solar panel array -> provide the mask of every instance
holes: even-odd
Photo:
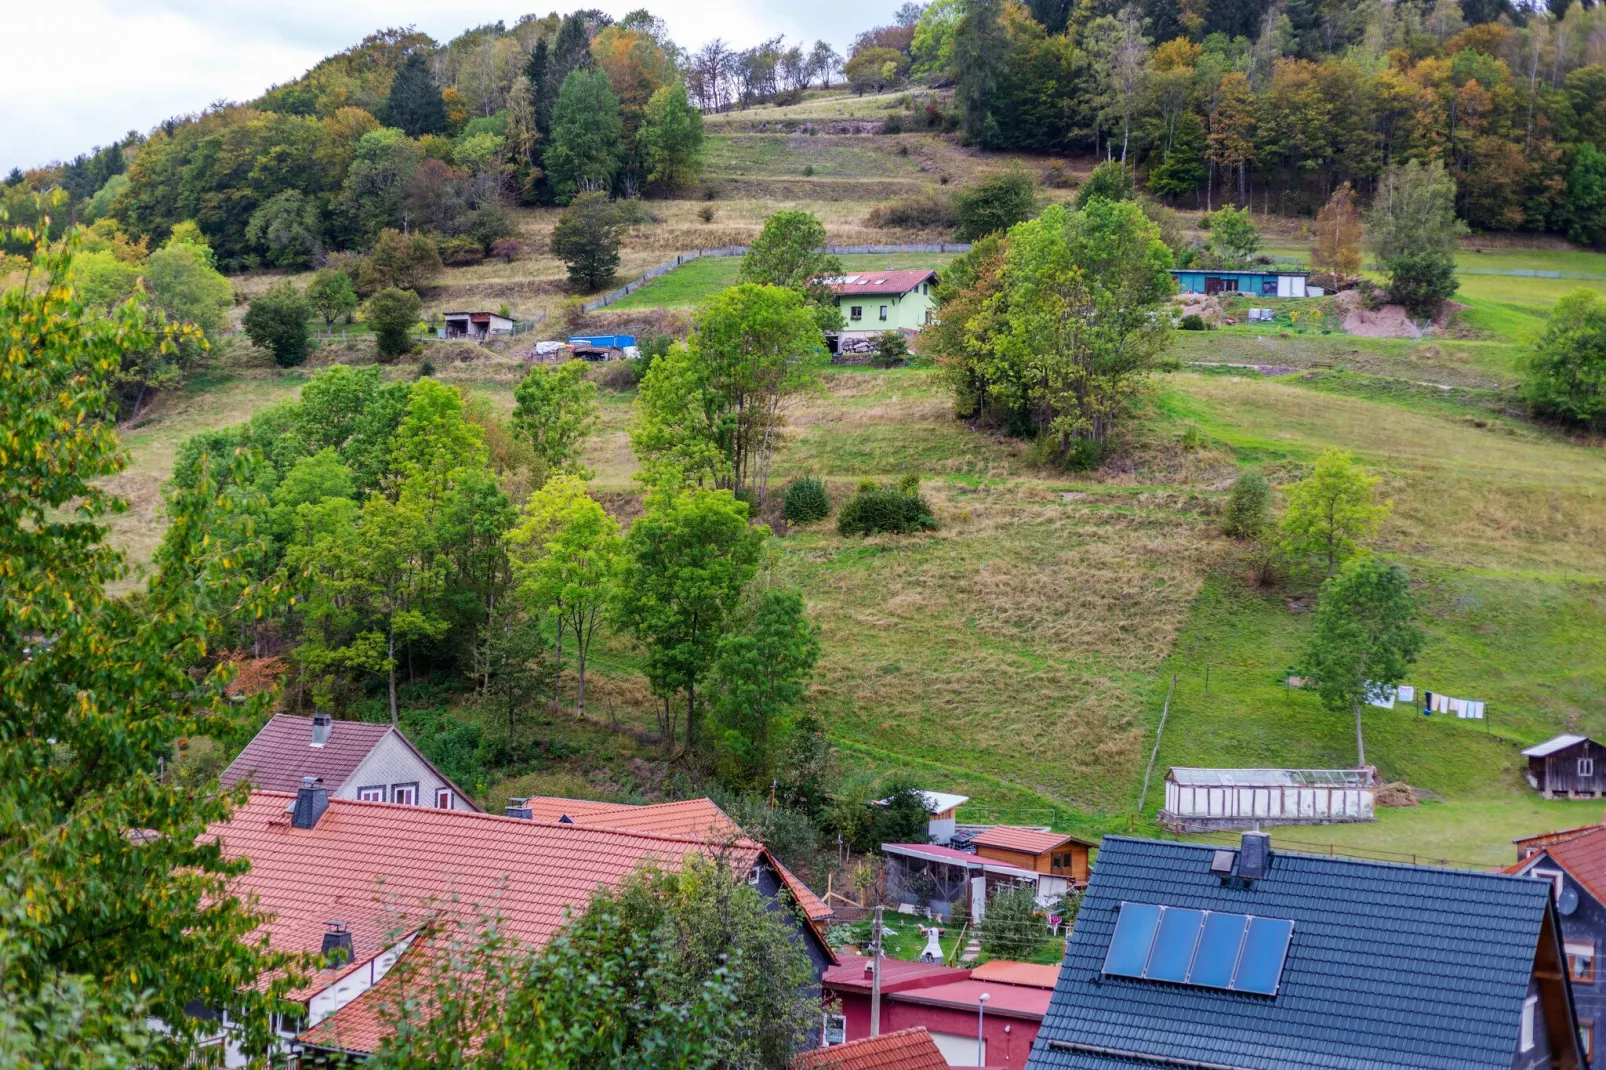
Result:
[[[1292,934],[1293,921],[1141,903],[1123,902],[1103,967],[1104,974],[1275,996]]]

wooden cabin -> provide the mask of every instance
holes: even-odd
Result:
[[[1088,882],[1090,853],[1095,844],[1070,835],[1032,829],[1000,825],[992,827],[969,841],[979,857],[1001,862],[1038,873],[1064,877],[1077,886],[1084,886]]]
[[[1606,747],[1586,736],[1565,734],[1522,751],[1528,762],[1527,780],[1540,794],[1552,798],[1594,798],[1606,792]]]

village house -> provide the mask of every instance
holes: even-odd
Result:
[[[841,340],[864,339],[891,330],[918,332],[931,321],[935,307],[932,291],[937,283],[936,272],[925,269],[862,272],[824,279],[834,296],[844,325],[838,336]]]
[[[324,713],[308,717],[276,713],[219,777],[225,790],[247,780],[259,791],[296,792],[306,776],[318,779],[331,797],[403,804],[453,810],[479,811],[472,799],[435,767],[399,729],[389,724],[334,720]]]
[[[1032,1070],[1152,1070],[1156,1066],[1251,1070],[1353,1066],[1472,1070],[1580,1070],[1587,1066],[1565,962],[1561,921],[1548,884],[1516,876],[1274,852],[1265,833],[1249,832],[1237,848],[1106,836],[1050,1004],[1027,1066]]]
[[[1322,290],[1307,285],[1307,274],[1303,272],[1282,272],[1270,270],[1213,270],[1184,268],[1170,270],[1181,293],[1213,295],[1218,294],[1242,294],[1252,296],[1295,298],[1321,296]]]
[[[513,333],[514,322],[510,317],[488,311],[454,311],[443,313],[443,325],[439,330],[438,337],[449,340],[454,339],[484,340],[493,336]]]
[[[801,1053],[789,1062],[789,1070],[948,1070],[950,1065],[925,1028],[916,1027]]]
[[[427,942],[429,929],[451,915],[470,924],[488,912],[524,947],[537,951],[562,926],[567,909],[582,909],[598,887],[616,885],[645,864],[673,869],[692,853],[722,859],[743,874],[762,896],[799,908],[785,913],[819,973],[838,963],[814,919],[830,916],[822,903],[709,800],[635,807],[560,799],[520,799],[499,815],[333,797],[310,777],[296,792],[254,792],[229,821],[212,827],[227,857],[250,860],[251,867],[234,882],[234,894],[254,897],[268,919],[262,931],[279,950],[341,955],[293,997],[302,1010],[276,1023],[283,1056],[310,1062],[365,1059],[379,1048],[386,1031],[379,1008],[394,997],[394,966]],[[223,1020],[210,1045],[225,1049],[225,1066],[245,1066]]]
[[[1569,982],[1577,1009],[1579,1036],[1585,1053],[1592,1061],[1597,1025],[1606,1025],[1606,973],[1598,976],[1597,955],[1606,942],[1606,826],[1597,824],[1516,840],[1520,862],[1506,871],[1546,882],[1551,888],[1560,918]]]
[[[1096,845],[1072,835],[1037,829],[999,825],[990,828],[970,839],[970,843],[979,857],[1006,863],[1041,874],[1066,878],[1075,886],[1085,886],[1089,877],[1091,849]]]
[[[1526,773],[1529,784],[1542,795],[1551,798],[1594,798],[1606,790],[1606,747],[1585,736],[1564,734],[1522,751],[1529,764]]]
[[[924,1027],[950,1066],[1023,1067],[1045,1015],[1060,967],[994,959],[973,969],[882,958],[879,1034]],[[873,976],[870,957],[843,955],[840,964],[825,971],[820,983],[828,1008],[822,1042],[827,1048],[871,1037]]]

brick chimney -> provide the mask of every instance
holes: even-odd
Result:
[[[314,828],[328,807],[328,794],[323,785],[321,779],[313,776],[304,776],[292,809],[292,826],[299,829],[310,829]]]

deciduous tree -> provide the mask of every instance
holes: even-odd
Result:
[[[412,291],[392,287],[379,291],[364,305],[364,316],[374,334],[380,359],[392,361],[410,352],[414,346],[413,333],[422,310],[422,300]]]
[[[1375,501],[1378,477],[1370,476],[1356,465],[1348,452],[1332,446],[1319,455],[1311,475],[1286,488],[1287,506],[1279,524],[1283,549],[1297,561],[1313,555],[1324,560],[1326,576],[1332,576],[1339,565],[1359,551],[1364,541],[1374,535],[1391,505]]]
[[[841,259],[825,251],[827,236],[824,226],[814,214],[805,210],[794,209],[777,212],[767,218],[763,227],[742,258],[738,276],[741,282],[776,286],[797,291],[811,307],[821,331],[841,329],[842,321],[827,279],[843,275]]]
[[[554,227],[549,243],[552,254],[567,264],[570,287],[581,292],[595,292],[612,281],[618,268],[620,237],[626,226],[617,207],[602,190],[579,193],[569,204]]]
[[[253,300],[244,317],[242,326],[253,344],[272,353],[275,361],[280,367],[293,367],[304,363],[307,357],[309,342],[308,322],[313,312],[312,303],[287,279]]]
[[[1588,427],[1599,427],[1606,419],[1606,301],[1594,290],[1580,289],[1567,294],[1557,303],[1527,362],[1523,390],[1530,404],[1539,412]]]
[[[332,331],[332,326],[337,319],[350,319],[358,305],[358,299],[350,278],[345,272],[329,269],[320,269],[308,284],[307,297],[317,313],[324,321],[326,329]]]
[[[1317,216],[1311,255],[1313,265],[1336,275],[1353,276],[1359,273],[1362,264],[1361,247],[1364,233],[1361,219],[1350,184],[1346,181],[1336,188]]]
[[[598,414],[595,385],[586,378],[587,365],[578,359],[559,365],[534,365],[516,390],[512,422],[516,432],[530,442],[537,456],[549,472],[565,472],[585,478],[589,476],[580,461],[586,442],[597,426]]]
[[[599,71],[575,70],[564,79],[552,112],[550,142],[544,157],[545,169],[554,195],[559,203],[566,204],[581,192],[608,191],[619,168],[623,129],[618,99],[609,84],[607,76]]]
[[[805,610],[802,599],[794,593],[766,591],[747,629],[726,637],[720,645],[713,678],[711,713],[719,764],[726,782],[738,787],[762,788],[775,778],[777,764],[793,726],[795,710],[819,655],[818,635]]]

